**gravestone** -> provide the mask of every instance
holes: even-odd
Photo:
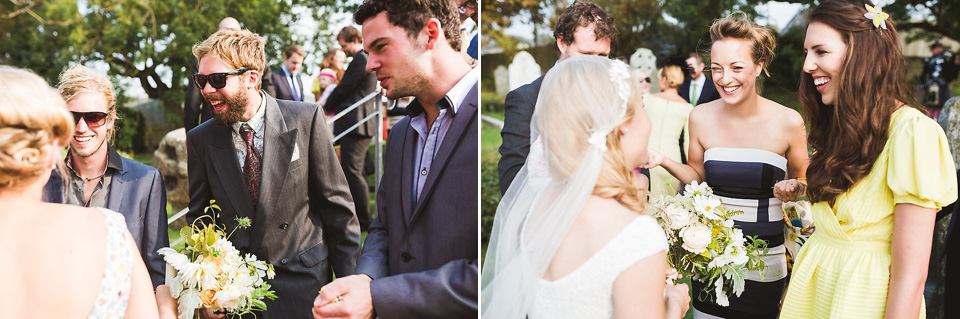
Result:
[[[650,92],[652,93],[659,92],[659,80],[658,71],[656,67],[656,57],[650,49],[644,48],[639,48],[630,57],[629,63],[632,68],[642,71],[649,75],[651,80],[651,87]]]
[[[186,207],[189,201],[189,195],[187,174],[188,170],[187,161],[186,138],[186,133],[184,128],[180,128],[169,132],[164,136],[154,153],[154,165],[160,172],[163,178],[165,188],[167,195],[167,200],[173,209],[174,213]]]
[[[531,54],[525,51],[521,51],[514,56],[513,60],[508,69],[509,89],[511,91],[521,86],[532,82],[542,75],[541,69]]]
[[[509,74],[508,70],[504,65],[500,65],[494,70],[495,86],[497,94],[503,96],[507,94],[510,90],[509,81]]]

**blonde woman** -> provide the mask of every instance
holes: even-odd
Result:
[[[776,318],[782,293],[787,281],[782,202],[796,199],[804,190],[800,182],[805,175],[808,160],[804,122],[798,112],[758,95],[757,80],[773,59],[776,41],[771,31],[750,21],[741,13],[716,21],[711,27],[710,69],[713,82],[722,98],[698,106],[690,113],[689,122],[690,134],[689,157],[686,165],[655,154],[651,161],[652,166],[660,165],[686,185],[694,181],[707,182],[728,208],[745,212],[732,218],[745,234],[765,240],[769,246],[768,254],[760,257],[767,264],[764,272],[748,271],[743,294],[729,298],[729,306],[718,306],[714,292],[706,289],[706,283],[693,280],[694,318]]]
[[[482,274],[482,317],[491,318],[681,318],[689,301],[686,285],[665,287],[666,261],[665,257],[666,237],[653,218],[645,214],[645,192],[636,188],[636,175],[632,170],[646,162],[650,123],[642,108],[642,99],[638,80],[631,76],[625,63],[601,57],[583,56],[568,59],[551,69],[544,78],[531,127],[534,139],[529,156],[499,206]]]
[[[652,124],[649,148],[677,162],[682,162],[684,155],[683,147],[689,144],[688,116],[694,107],[677,93],[677,89],[684,81],[683,70],[679,64],[673,63],[662,67],[658,73],[661,92],[649,96],[644,102],[644,108],[650,119]],[[666,195],[675,195],[681,183],[662,167],[657,167],[650,170],[650,182],[651,196]]]
[[[50,88],[43,79],[27,71],[0,65],[0,86],[5,90],[0,95],[0,208],[0,257],[0,286],[6,292],[0,300],[4,318],[104,318],[108,317],[157,318],[158,312],[146,267],[121,215],[109,210],[41,202],[41,192],[60,157],[61,145],[67,145],[71,139],[75,121],[57,92]]]

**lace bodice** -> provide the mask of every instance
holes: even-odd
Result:
[[[103,276],[97,297],[89,315],[88,319],[123,318],[128,302],[131,285],[132,256],[129,247],[129,238],[124,235],[128,232],[124,218],[121,214],[107,209],[100,209],[104,216],[106,231],[106,261]]]
[[[613,318],[613,300],[612,292],[614,280],[624,271],[637,262],[667,248],[667,244],[664,232],[653,218],[644,215],[636,218],[609,242],[592,256],[577,269],[563,277],[553,281],[540,280],[539,288],[528,318]]]

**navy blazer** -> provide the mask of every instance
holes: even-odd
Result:
[[[697,105],[693,105],[695,106],[699,105],[716,100],[720,98],[720,96],[715,86],[710,77],[707,77],[700,95],[697,100]],[[677,93],[686,101],[690,103],[690,94],[691,84],[692,80],[688,79],[678,87]]]
[[[282,68],[271,73],[270,76],[272,82],[276,93],[275,99],[295,101],[295,97],[292,89],[290,86],[288,78]],[[297,82],[298,90],[302,102],[303,98],[303,83],[298,73],[293,75]]]
[[[404,118],[395,125],[389,137],[385,161],[384,175],[377,196],[377,218],[370,227],[356,271],[374,278],[370,285],[373,304],[378,318],[477,318],[478,282],[478,159],[479,119],[477,109],[478,86],[474,85],[459,108],[440,146],[418,201],[413,201],[412,187],[416,166],[414,159],[418,135],[410,125],[410,117]],[[416,100],[407,108],[420,106]]]
[[[161,248],[169,246],[167,227],[166,194],[161,174],[157,169],[119,155],[113,147],[108,145],[108,160],[119,166],[119,171],[114,174],[110,186],[106,208],[118,212],[124,216],[127,226],[146,265],[154,287],[164,283],[166,265],[161,255],[157,251]],[[44,187],[43,198],[44,202],[64,203],[64,181],[55,170]]]

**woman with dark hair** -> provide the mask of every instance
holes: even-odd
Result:
[[[700,181],[708,183],[727,208],[745,212],[732,218],[746,236],[754,236],[767,242],[770,251],[761,257],[767,266],[764,270],[747,272],[743,294],[729,297],[729,305],[719,305],[714,291],[707,290],[707,283],[693,280],[694,318],[776,318],[782,293],[787,281],[782,202],[793,200],[803,195],[802,181],[808,160],[803,118],[796,111],[758,95],[757,80],[765,71],[774,57],[776,41],[771,31],[750,21],[742,14],[735,14],[714,22],[710,29],[711,40],[710,67],[713,83],[720,94],[720,99],[697,106],[689,115],[689,130],[688,165],[652,152],[650,166],[660,165],[684,184]]]
[[[954,165],[945,135],[940,127],[920,111],[908,97],[909,88],[902,77],[905,63],[895,25],[882,11],[866,2],[825,0],[811,12],[804,45],[805,57],[799,92],[801,104],[811,124],[809,139],[814,151],[808,171],[809,195],[817,230],[799,253],[781,314],[781,318],[925,318],[923,292],[929,258],[936,211],[957,199],[957,185]]]

